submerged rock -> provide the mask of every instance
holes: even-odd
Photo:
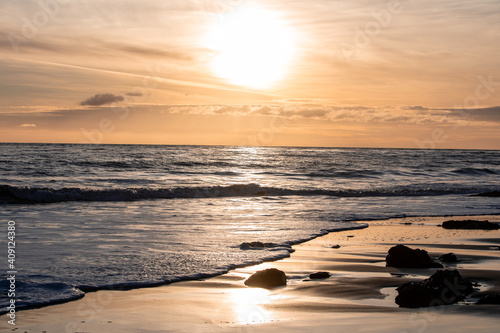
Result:
[[[447,253],[449,254],[444,254],[439,257],[439,261],[440,260],[443,262],[453,263],[454,262],[460,262],[454,253]]]
[[[325,279],[330,277],[330,273],[326,272],[318,272],[310,274],[310,279]]]
[[[471,220],[451,220],[443,222],[442,227],[446,229],[469,229],[492,230],[496,230],[500,229],[499,225],[495,223],[492,223],[486,220],[485,221]]]
[[[259,271],[250,276],[244,283],[246,285],[250,287],[258,287],[262,288],[271,289],[277,287],[286,285],[287,281],[286,274],[282,271],[275,268],[265,269],[266,270]]]
[[[240,249],[244,250],[251,249],[256,249],[271,248],[276,247],[279,245],[272,243],[264,243],[259,241],[255,241],[253,242],[245,242],[240,245]]]
[[[241,244],[240,244],[239,248],[242,250],[259,250],[280,251],[287,251],[290,253],[292,253],[296,251],[290,247],[292,246],[287,244],[283,245],[272,243],[264,243],[259,241],[256,241],[252,242],[245,242]]]
[[[393,247],[388,251],[388,255],[386,257],[386,267],[407,268],[442,268],[442,265],[433,261],[425,250],[419,249],[412,249],[404,245],[399,244]]]
[[[394,301],[401,307],[416,308],[437,306],[453,304],[464,299],[464,297],[473,292],[473,283],[463,278],[457,270],[439,270],[427,279],[419,282],[409,282],[404,284],[397,288],[398,295]]]
[[[477,304],[493,304],[500,305],[500,294],[496,293],[492,294],[488,294],[480,298],[476,303]]]

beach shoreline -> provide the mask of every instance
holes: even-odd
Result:
[[[178,282],[163,286],[122,291],[103,290],[88,294],[82,299],[62,304],[17,312],[16,327],[7,324],[6,315],[0,327],[36,332],[137,332],[147,328],[148,332],[257,332],[279,330],[292,332],[313,329],[320,332],[350,329],[355,331],[418,332],[441,330],[489,332],[500,323],[500,319],[494,316],[500,309],[498,305],[473,305],[474,298],[460,304],[432,308],[408,309],[398,307],[394,302],[395,288],[405,282],[421,280],[430,276],[437,269],[401,269],[385,267],[385,257],[389,248],[398,244],[427,250],[432,258],[451,252],[455,253],[461,261],[453,264],[446,264],[444,268],[457,269],[466,278],[479,283],[478,292],[500,292],[500,261],[497,256],[500,246],[500,230],[446,230],[436,225],[450,219],[476,219],[500,222],[498,214],[477,216],[435,217],[412,217],[372,221],[357,221],[369,224],[368,228],[334,232],[294,246],[295,251],[289,258],[234,269],[225,274],[201,280]],[[246,287],[243,283],[253,272],[272,267],[283,270],[288,278],[288,286],[271,290]],[[308,275],[318,271],[330,272],[330,279],[311,280]]]

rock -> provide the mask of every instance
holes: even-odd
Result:
[[[397,304],[401,307],[415,308],[437,306],[453,304],[464,299],[464,297],[473,292],[473,284],[469,281],[463,278],[457,270],[439,270],[427,279],[419,282],[409,282],[404,284],[397,288],[398,294],[395,300]]]
[[[499,225],[495,223],[492,223],[486,220],[485,221],[471,220],[451,220],[443,222],[442,227],[446,229],[471,229],[492,230],[496,230],[500,229]]]
[[[396,245],[389,250],[386,259],[386,267],[409,268],[442,268],[442,265],[433,261],[425,250],[417,249],[412,249],[404,245]]]
[[[330,277],[330,273],[326,272],[318,272],[310,274],[310,279],[325,279]]]
[[[271,268],[256,272],[252,275],[244,282],[246,286],[253,287],[258,287],[262,288],[271,289],[276,287],[283,286],[287,284],[287,280],[286,276],[284,272],[275,268]]]
[[[450,263],[455,262],[459,262],[459,261],[454,253],[447,253],[449,254],[444,254],[439,257],[439,260],[443,261],[441,262],[446,262]]]
[[[259,241],[255,241],[253,242],[245,242],[240,245],[240,249],[245,250],[251,249],[255,249],[272,248],[278,246],[277,244],[271,243],[264,243]]]
[[[259,241],[255,241],[257,242],[253,242],[247,243],[252,247],[265,247],[264,243]]]
[[[244,250],[249,249],[260,248],[264,248],[264,243],[260,242],[245,242],[240,245],[240,249]]]
[[[488,294],[480,298],[476,303],[477,304],[495,304],[500,305],[500,294],[496,293],[492,294]]]
[[[409,274],[402,273],[396,272],[390,272],[390,276],[391,275],[399,278],[408,276]]]
[[[334,249],[338,249],[342,246],[339,245],[335,245],[330,248]]]

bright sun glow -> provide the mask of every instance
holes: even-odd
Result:
[[[232,291],[232,300],[234,304],[233,309],[235,311],[236,319],[239,323],[248,325],[253,324],[260,324],[269,322],[272,318],[272,313],[264,309],[261,305],[270,303],[270,293],[268,290],[257,288],[244,289]]]
[[[283,78],[287,71],[293,54],[292,31],[279,16],[277,13],[255,6],[242,6],[223,16],[218,24],[213,30],[209,40],[209,47],[216,51],[217,55],[213,62],[213,69],[216,75],[225,79],[234,84],[260,89],[267,88]]]

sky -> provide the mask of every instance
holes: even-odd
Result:
[[[239,0],[38,0],[0,0],[0,142],[92,143],[291,146],[500,149],[500,2],[496,0],[376,0],[341,1],[337,0],[271,0],[261,1]]]

